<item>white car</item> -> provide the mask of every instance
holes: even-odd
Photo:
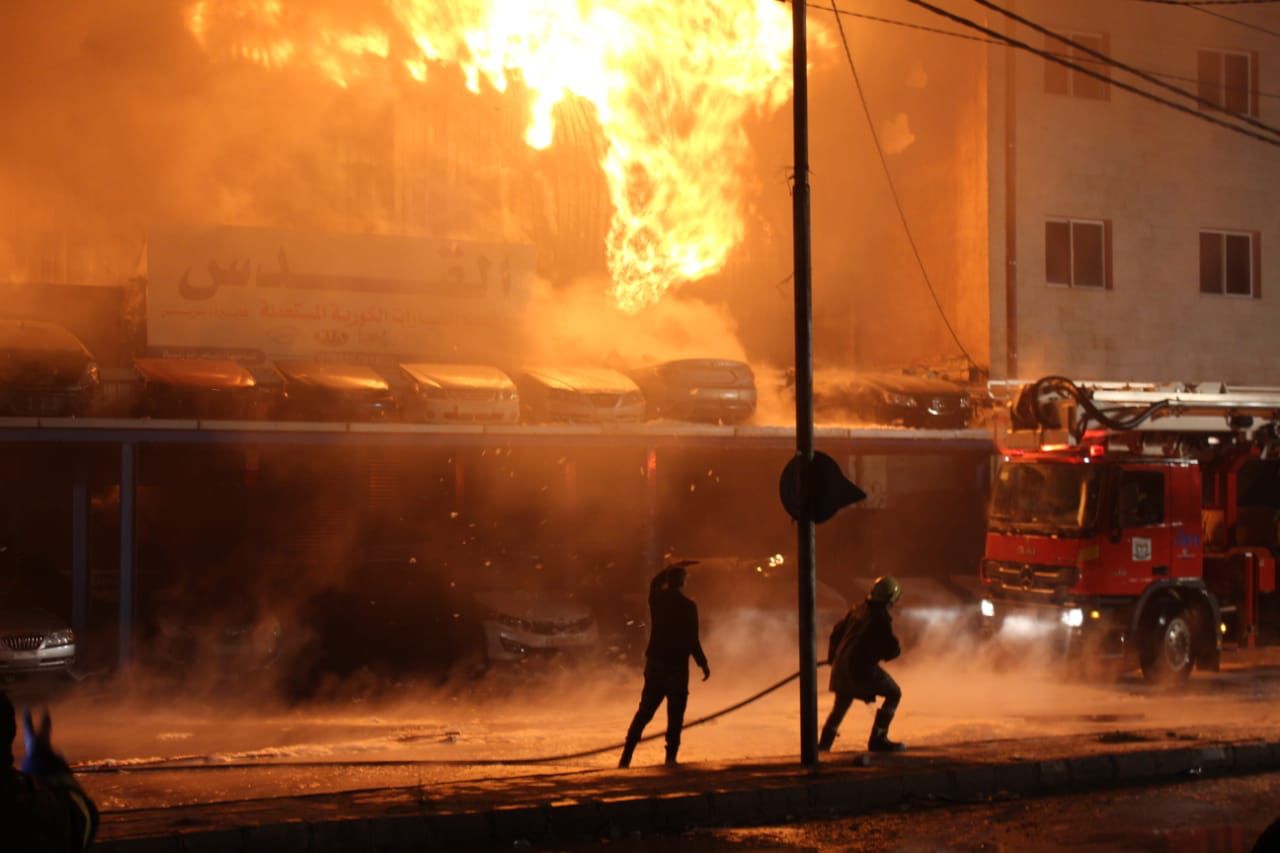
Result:
[[[482,590],[475,594],[475,600],[481,606],[486,658],[490,661],[504,661],[511,662],[594,649],[599,641],[596,618],[588,606],[561,593],[521,589]]]
[[[407,363],[399,365],[406,380],[409,394],[403,408],[408,418],[433,423],[459,422],[474,423],[516,423],[519,415],[519,402],[516,384],[498,368],[481,365]]]
[[[76,649],[74,632],[61,619],[42,609],[33,608],[9,608],[0,610],[0,675],[24,675],[42,672],[67,673],[75,663]]]

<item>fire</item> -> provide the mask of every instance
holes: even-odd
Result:
[[[275,0],[198,0],[188,9],[187,26],[207,51],[272,68],[306,64],[343,87],[368,72],[371,57],[391,61],[416,80],[426,80],[434,63],[460,66],[472,92],[486,84],[503,93],[518,83],[527,93],[530,109],[524,141],[537,150],[553,145],[556,106],[573,96],[591,103],[607,144],[601,161],[614,211],[606,244],[613,296],[620,308],[631,313],[655,302],[672,287],[703,278],[721,269],[746,232],[742,178],[751,157],[743,121],[775,110],[790,96],[790,11],[776,0],[728,0],[680,2],[665,0],[383,0],[391,25],[358,25],[321,14],[321,4]]]

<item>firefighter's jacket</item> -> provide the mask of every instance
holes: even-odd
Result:
[[[661,572],[651,582],[649,600],[651,633],[646,651],[645,679],[667,691],[687,692],[689,675],[688,661],[691,655],[700,668],[707,668],[707,660],[699,641],[699,624],[696,604],[676,588],[665,587],[667,572]]]
[[[69,771],[45,777],[32,776],[9,766],[0,768],[0,849],[33,853],[78,853],[89,848],[97,828],[98,814],[94,804],[75,782]]]
[[[877,682],[879,663],[899,657],[900,647],[892,628],[892,620],[886,605],[865,601],[850,611],[834,628],[829,641],[828,660],[831,665],[829,689],[837,694],[848,694],[865,701],[874,701],[875,694],[872,689]]]

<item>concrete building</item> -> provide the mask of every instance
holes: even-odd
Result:
[[[1054,373],[1094,379],[1219,380],[1244,384],[1280,384],[1280,254],[1280,148],[1196,119],[1218,117],[1280,142],[1280,133],[1249,125],[1249,120],[1280,128],[1280,8],[1271,5],[1222,7],[1222,12],[1126,0],[1022,0],[1005,4],[1023,16],[1127,64],[1143,69],[1222,108],[1218,111],[1134,77],[1029,28],[988,14],[988,25],[1043,50],[1067,55],[1089,69],[1190,107],[1191,116],[1022,51],[989,48],[989,197],[990,338],[992,375],[1028,378]]]

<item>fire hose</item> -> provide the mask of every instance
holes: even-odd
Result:
[[[518,758],[438,759],[373,759],[330,761],[280,761],[264,762],[244,761],[211,763],[208,756],[180,756],[123,764],[113,761],[90,761],[71,765],[75,772],[85,774],[203,770],[226,770],[267,768],[322,769],[328,767],[401,767],[424,766],[504,766],[550,764],[619,751],[626,745],[619,742],[596,748],[552,755]],[[798,671],[735,703],[685,723],[683,728],[688,729],[711,722],[754,703],[798,679],[800,675]],[[643,736],[639,742],[643,743],[665,737],[666,730]],[[827,662],[819,662],[818,667],[828,666]]]

